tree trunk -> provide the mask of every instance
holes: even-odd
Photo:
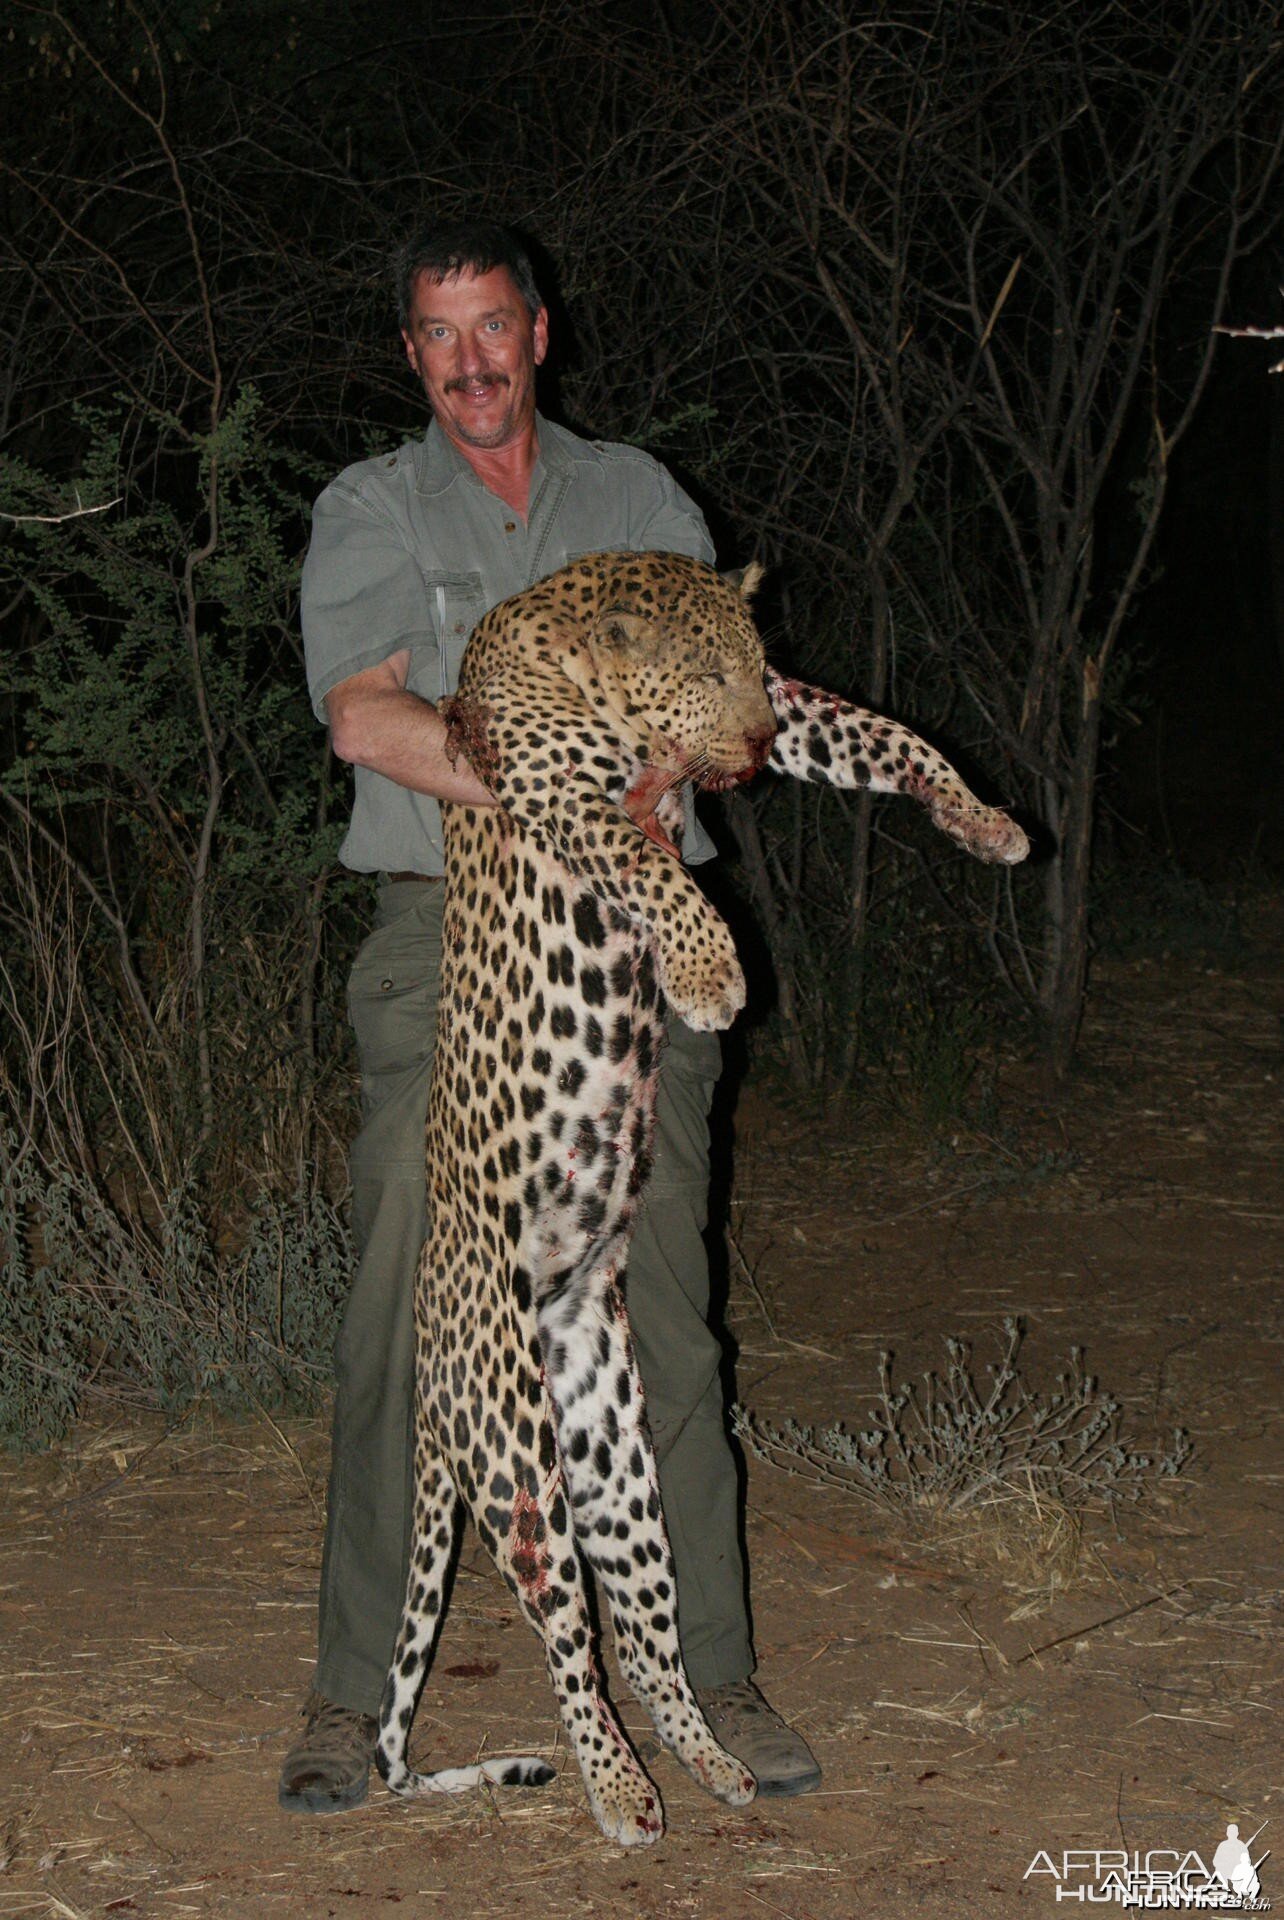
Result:
[[[1080,728],[1061,813],[1058,850],[1049,870],[1049,922],[1051,937],[1041,994],[1045,1056],[1052,1079],[1064,1079],[1072,1060],[1082,1016],[1088,954],[1088,908],[1095,787],[1100,745],[1101,707],[1100,674],[1095,658],[1084,663]]]
[[[871,839],[873,810],[871,794],[861,792],[852,815],[847,943],[842,1004],[848,1021],[838,1049],[837,1079],[841,1089],[850,1086],[859,1057],[864,996],[864,951],[870,900]],[[874,559],[870,566],[871,621],[869,662],[865,678],[871,707],[879,711],[886,697],[888,674],[888,637],[890,614],[886,585],[881,566]]]
[[[766,937],[776,979],[780,1014],[786,1037],[786,1052],[790,1079],[800,1090],[811,1091],[813,1080],[795,990],[794,972],[785,932],[783,912],[772,887],[756,815],[750,801],[744,794],[731,794],[726,801],[726,813],[750,887],[750,895]]]

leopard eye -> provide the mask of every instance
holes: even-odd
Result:
[[[725,676],[721,671],[713,670],[700,677],[705,681],[720,686],[725,685]]]

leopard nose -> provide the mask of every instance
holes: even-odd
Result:
[[[774,722],[769,726],[748,730],[745,737],[747,750],[755,766],[760,767],[764,765],[770,754],[776,736],[777,728]]]

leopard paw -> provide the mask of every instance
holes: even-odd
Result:
[[[942,797],[932,803],[930,810],[934,825],[975,857],[987,863],[1014,865],[1025,860],[1031,850],[1028,836],[1016,821],[1003,810],[985,807],[974,801]]]
[[[729,929],[711,908],[694,932],[660,943],[658,954],[660,986],[671,1008],[695,1031],[718,1031],[730,1026],[746,1002],[746,985]]]
[[[593,1817],[607,1838],[625,1847],[654,1845],[664,1833],[664,1810],[659,1794],[646,1774],[634,1763],[622,1764],[585,1782]]]

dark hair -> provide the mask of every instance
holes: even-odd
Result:
[[[485,220],[456,220],[431,223],[419,229],[397,250],[392,263],[399,324],[408,333],[411,324],[414,284],[422,272],[435,282],[467,273],[480,275],[501,267],[508,270],[533,319],[544,305],[528,255],[515,233],[497,223]]]

